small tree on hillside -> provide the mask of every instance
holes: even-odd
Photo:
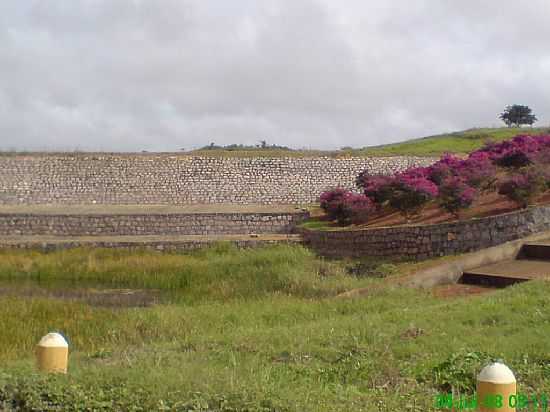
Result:
[[[530,126],[538,120],[536,116],[532,114],[532,110],[528,106],[520,105],[512,105],[505,108],[504,112],[499,115],[499,118],[509,127],[515,126],[520,127],[526,124]]]

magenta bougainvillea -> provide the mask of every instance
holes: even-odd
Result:
[[[372,214],[374,210],[374,204],[371,199],[363,194],[351,193],[344,197],[344,216],[343,220],[345,221],[349,220],[349,222],[356,224],[366,223]]]
[[[539,172],[538,170],[532,167],[522,168],[519,172],[513,174],[502,181],[498,187],[498,193],[507,197],[518,204],[521,208],[526,208],[533,199],[536,196],[545,189],[546,183],[543,176]]]
[[[461,178],[469,185],[475,188],[477,188],[483,191],[493,188],[496,181],[497,168],[492,162],[487,153],[483,152],[473,152],[468,158],[461,163],[457,176]]]
[[[364,189],[364,192],[373,202],[379,210],[385,203],[389,204],[392,208],[401,212],[408,218],[421,210],[424,205],[437,196],[438,188],[432,181],[428,179],[429,173],[429,168],[419,167],[421,168],[411,168],[403,172],[394,174],[393,176],[373,175],[363,174],[358,180],[358,185]]]
[[[345,189],[341,188],[337,188],[323,192],[320,196],[320,206],[329,217],[335,220],[340,213],[340,209],[342,206],[343,198],[349,191]]]
[[[541,151],[534,153],[530,154],[530,158],[533,169],[544,179],[545,189],[550,189],[550,147],[544,147]]]
[[[526,166],[531,163],[530,155],[550,146],[550,135],[535,136],[525,135],[518,135],[512,139],[487,145],[478,151],[487,153],[490,159],[498,166],[512,168],[517,168]]]
[[[452,214],[456,217],[459,217],[459,213],[461,210],[469,208],[477,197],[477,190],[473,187],[468,185],[464,179],[458,176],[450,176],[445,179],[439,187],[439,192],[438,203],[441,208]]]
[[[438,195],[438,188],[433,182],[426,177],[427,170],[424,168],[417,168],[415,169],[410,169],[404,172],[396,174],[392,195],[389,200],[389,205],[394,209],[400,212],[409,220],[414,215],[419,213],[427,203]]]
[[[379,210],[390,198],[392,196],[393,188],[395,184],[395,176],[379,175],[370,175],[363,173],[356,179],[357,186],[363,190],[364,194],[372,200]]]
[[[356,223],[366,223],[370,214],[372,214],[374,207],[372,200],[363,194],[355,193],[341,188],[337,188],[322,193],[320,197],[320,206],[331,219],[336,220],[341,224]]]
[[[450,154],[445,154],[442,158],[431,166],[430,165],[429,171],[428,178],[437,185],[440,185],[447,178],[451,176],[456,175],[461,166],[462,160],[455,156]]]
[[[461,210],[470,207],[481,192],[494,189],[499,178],[498,193],[506,196],[525,208],[537,194],[544,190],[550,189],[550,135],[540,136],[520,135],[509,140],[489,144],[463,158],[448,153],[430,167],[416,167],[390,176],[382,175],[370,175],[366,170],[357,177],[356,184],[364,194],[358,194],[342,189],[336,189],[321,194],[321,206],[330,217],[341,222],[365,222],[374,211],[379,211],[386,205],[402,213],[409,220],[412,215],[419,213],[426,204],[435,199],[441,208],[457,216]]]
[[[429,167],[428,175],[429,179],[437,185],[441,185],[445,179],[452,177],[457,177],[463,180],[467,184],[473,187],[478,188],[485,189],[489,188],[494,181],[496,169],[486,152],[474,152],[468,158],[464,159],[448,154],[444,155],[440,160]]]

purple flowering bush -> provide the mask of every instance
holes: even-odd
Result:
[[[512,139],[503,141],[498,143],[492,143],[487,145],[478,151],[487,153],[490,159],[498,166],[508,168],[517,168],[524,167],[531,164],[531,160],[530,155],[550,146],[550,135],[537,136],[519,135]]]
[[[465,180],[468,185],[483,191],[494,189],[494,185],[496,182],[497,167],[493,164],[488,155],[488,154],[480,152],[474,152],[465,160],[463,162],[458,176]]]
[[[320,206],[327,215],[330,218],[334,220],[340,215],[344,197],[349,191],[345,189],[341,188],[336,188],[323,192],[320,196]]]
[[[453,155],[449,154],[445,154],[442,158],[431,166],[430,166],[428,174],[429,179],[437,185],[441,185],[446,178],[457,175],[462,166],[463,161],[459,158]]]
[[[365,195],[370,198],[378,210],[386,203],[403,214],[408,220],[413,215],[419,213],[424,206],[437,195],[438,190],[436,185],[429,178],[430,168],[424,167],[419,167],[415,168],[411,168],[403,172],[394,174],[393,176],[360,174],[356,182],[359,187],[363,188]]]
[[[470,207],[476,198],[478,194],[477,190],[473,187],[468,185],[461,177],[455,176],[451,176],[444,180],[439,187],[439,192],[438,203],[441,208],[452,214],[457,218],[459,217],[459,212]]]
[[[365,195],[370,198],[379,211],[383,205],[388,202],[391,197],[395,183],[395,177],[384,175],[370,175],[363,171],[356,180],[357,186],[362,189]]]
[[[344,216],[343,221],[344,223],[348,221],[355,224],[366,223],[375,209],[374,204],[370,198],[362,194],[352,193],[350,192],[344,199],[344,208],[343,206]]]
[[[339,224],[360,223],[365,223],[374,209],[374,204],[368,197],[363,194],[354,193],[350,191],[341,188],[337,188],[322,193],[320,197],[320,205],[330,219],[337,220]]]
[[[438,194],[438,188],[433,182],[426,177],[426,172],[425,168],[417,168],[415,169],[410,169],[405,172],[396,174],[392,194],[389,200],[390,206],[404,215],[408,221],[413,216],[419,213],[428,202],[435,198]]]
[[[519,135],[509,140],[488,144],[481,149],[474,151],[464,158],[449,154],[442,156],[440,160],[428,167],[416,167],[390,176],[384,175],[372,175],[365,171],[356,178],[356,185],[364,194],[358,194],[342,189],[336,189],[321,194],[321,206],[330,218],[343,224],[349,222],[366,222],[373,214],[382,212],[383,206],[387,205],[403,214],[408,221],[414,215],[419,213],[431,201],[435,199],[440,208],[458,217],[460,211],[472,206],[481,193],[497,189],[498,193],[505,196],[524,207],[543,191],[550,189],[550,135],[540,136]]]
[[[485,190],[491,187],[495,180],[496,168],[490,159],[488,154],[484,152],[474,152],[466,159],[461,159],[455,156],[448,154],[444,155],[440,160],[428,168],[428,178],[439,186],[447,179],[451,177],[458,177],[464,180],[468,185]]]
[[[547,147],[542,150],[536,153],[531,154],[530,157],[533,169],[537,171],[541,176],[544,179],[545,189],[550,189],[550,147]]]
[[[498,187],[498,193],[507,197],[518,204],[521,208],[526,208],[533,199],[545,189],[545,181],[543,176],[533,167],[520,169],[520,171],[510,176],[501,182]]]

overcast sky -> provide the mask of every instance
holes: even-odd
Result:
[[[0,149],[35,150],[175,151],[193,148],[212,142],[254,144],[260,140],[300,148],[362,147],[473,127],[500,125],[496,115],[508,104],[517,103],[531,105],[542,126],[550,124],[550,0],[249,0],[1,0],[0,5]]]

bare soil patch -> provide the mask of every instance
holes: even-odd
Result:
[[[41,287],[38,285],[19,285],[15,283],[13,284],[0,284],[0,296],[20,297],[31,298],[46,298],[59,299],[69,301],[79,301],[93,306],[117,308],[138,307],[147,307],[159,303],[161,299],[160,291],[149,289],[107,289],[85,288],[66,288],[62,287],[58,288]]]
[[[419,215],[415,216],[408,222],[403,215],[398,212],[386,208],[374,214],[366,224],[345,226],[347,228],[352,229],[388,227],[411,224],[434,224],[450,222],[475,218],[480,218],[492,216],[520,210],[519,206],[504,196],[492,192],[479,197],[473,205],[468,209],[461,212],[459,219],[439,208],[437,204],[433,202],[426,206]],[[534,200],[533,205],[550,205],[550,190],[543,194]],[[326,216],[317,210],[310,215],[319,220],[327,220]],[[332,222],[328,225],[335,228],[341,227],[334,222]]]

